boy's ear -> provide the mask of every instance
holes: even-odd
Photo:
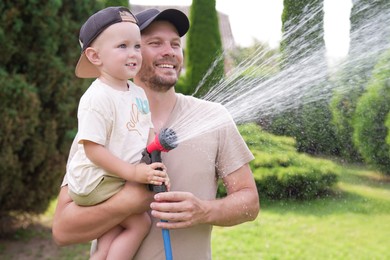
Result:
[[[100,59],[99,54],[96,49],[92,47],[88,47],[85,51],[85,54],[88,59],[92,64],[97,66],[101,64],[101,60]]]

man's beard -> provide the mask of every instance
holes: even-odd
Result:
[[[178,80],[178,74],[176,78],[170,77],[159,76],[153,71],[155,70],[148,67],[142,67],[139,73],[141,81],[147,85],[150,89],[155,91],[158,92],[166,92],[173,87],[174,87]]]

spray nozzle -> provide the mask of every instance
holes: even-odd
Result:
[[[146,147],[147,154],[148,152],[150,156],[150,158],[152,163],[155,162],[162,162],[161,156],[161,152],[167,152],[177,147],[177,138],[176,134],[172,129],[166,128],[162,130],[161,130],[159,134],[155,136],[155,140]],[[159,186],[153,185],[149,185],[149,190],[156,192],[165,192],[166,188],[165,184]]]
[[[158,136],[157,134],[153,142],[147,146],[147,150],[150,154],[154,151],[160,151],[167,152],[177,147],[177,137],[175,131],[171,129],[167,128],[164,129],[159,132]]]

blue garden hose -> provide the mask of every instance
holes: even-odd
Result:
[[[162,229],[162,234],[164,246],[166,260],[171,260],[173,259],[172,252],[170,234],[169,229]],[[161,152],[157,150],[151,153],[151,161],[154,162],[161,162]],[[149,188],[153,191],[158,193],[167,191],[165,184],[163,184],[159,186],[153,185]],[[161,220],[161,222],[168,222],[165,220]]]
[[[167,152],[177,147],[177,137],[175,132],[171,129],[166,128],[161,131],[158,136],[156,134],[155,140],[147,146],[146,151],[149,156],[150,154],[150,160],[153,164],[153,162],[162,162],[161,155],[161,151]],[[171,244],[170,234],[168,229],[162,229],[162,234],[166,259],[167,260],[173,260]],[[158,193],[167,191],[165,184],[163,184],[158,186],[154,185],[149,185],[149,189],[154,192]],[[161,220],[161,222],[168,222],[165,220]]]
[[[170,233],[168,229],[162,229],[162,233],[164,245],[166,260],[171,260],[173,259],[172,252],[170,236]],[[161,222],[168,222],[165,220],[161,220]]]

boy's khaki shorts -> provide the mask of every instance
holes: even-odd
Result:
[[[111,197],[115,194],[122,188],[126,181],[117,177],[112,176],[104,175],[102,181],[98,185],[92,192],[87,195],[83,196],[75,193],[69,190],[69,195],[77,205],[84,206],[92,206],[103,202]]]

